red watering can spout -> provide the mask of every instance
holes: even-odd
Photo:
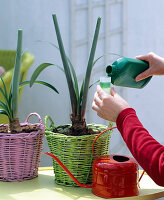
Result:
[[[72,178],[75,183],[81,187],[86,188],[92,188],[92,185],[86,185],[82,183],[79,182],[73,175],[66,167],[56,156],[51,153],[47,152],[43,153],[46,155],[48,155],[57,161],[57,162],[63,169],[63,171],[64,169],[66,173]]]

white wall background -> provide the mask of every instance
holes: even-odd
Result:
[[[163,11],[164,7],[164,1],[160,0],[158,1],[152,0],[136,1],[132,0],[128,0],[127,5],[127,22],[128,26],[127,37],[127,54],[130,58],[140,54],[145,54],[152,51],[158,54],[163,57],[164,55],[164,27],[162,22],[164,15]],[[140,119],[145,127],[149,130],[150,134],[163,144],[164,144],[164,136],[163,138],[164,130],[163,121],[164,105],[163,107],[164,97],[163,89],[164,81],[164,76],[154,76],[151,81],[144,89],[140,90],[136,90],[128,89],[128,100],[131,106],[135,108]]]
[[[71,17],[76,15],[71,14],[71,1],[65,0],[48,0],[44,1],[36,0],[30,0],[26,1],[20,0],[0,0],[0,49],[16,49],[17,28],[22,28],[24,32],[24,48],[35,55],[35,62],[30,69],[28,77],[29,78],[36,66],[43,62],[49,62],[61,64],[61,60],[58,51],[47,44],[35,42],[38,40],[44,40],[57,43],[55,32],[52,19],[52,12],[57,14],[66,51],[70,57],[72,52],[71,35]],[[115,6],[111,11],[109,8],[110,27],[114,29],[118,25],[124,29],[121,36],[106,40],[106,45],[110,47],[110,51],[115,53],[122,54],[125,56],[132,57],[152,51],[164,57],[164,32],[163,19],[164,1],[160,0],[124,0],[122,6]],[[52,116],[56,124],[62,124],[69,123],[70,104],[66,82],[65,78],[62,73],[54,67],[51,67],[41,74],[40,79],[48,81],[59,89],[60,95],[53,93],[46,87],[35,85],[32,89],[25,87],[20,107],[20,115],[21,121],[24,121],[28,113],[33,112],[38,112],[43,119],[46,114]],[[132,89],[124,89],[116,88],[128,101],[131,106],[135,108],[140,119],[143,124],[158,141],[164,144],[163,134],[164,132],[163,121],[164,105],[163,107],[164,95],[162,91],[162,85],[164,85],[164,77],[154,77],[149,84],[142,90]],[[115,132],[112,137],[110,149],[111,153],[130,154],[127,149],[118,132]],[[91,90],[88,103],[87,122],[105,123],[104,121],[98,118],[95,112],[90,109],[95,89],[95,87]],[[88,15],[84,13],[76,16],[79,22],[80,27],[75,30],[75,34],[81,34],[84,29],[85,32],[85,22],[88,22]],[[102,34],[105,29],[105,20],[107,16],[104,15],[105,8],[101,6],[94,12],[92,12],[93,22],[95,23],[96,16],[102,16]],[[93,80],[104,74],[102,66],[106,66],[106,61],[111,62],[113,58],[107,59],[100,63],[100,69],[93,73]],[[101,55],[106,51],[102,44],[104,40],[100,41],[96,56]],[[46,157],[42,156],[41,166],[51,165],[50,159]],[[94,0],[94,2],[122,2],[117,0]],[[79,58],[78,63],[86,63],[87,56],[83,60],[84,54]],[[77,5],[84,4],[88,4],[88,1],[76,0]],[[47,144],[45,139],[44,144],[44,151],[48,150]],[[94,23],[92,28],[96,27]],[[85,37],[89,37],[86,33]],[[78,52],[80,56],[81,51]],[[88,52],[88,47],[86,51]]]

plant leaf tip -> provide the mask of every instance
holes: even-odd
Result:
[[[18,29],[18,34],[22,34],[23,30],[22,29]]]
[[[52,14],[53,19],[54,18],[57,18],[56,14]]]

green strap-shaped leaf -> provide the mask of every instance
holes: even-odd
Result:
[[[13,77],[11,85],[12,83],[12,104],[13,118],[14,120],[18,118],[18,113],[19,97],[19,88],[20,74],[21,62],[22,46],[22,30],[18,30],[18,36],[17,45],[17,49],[15,63]]]
[[[59,47],[53,43],[48,41],[43,40],[39,40],[36,42],[43,42],[47,43],[51,45],[57,49],[59,50]]]
[[[78,115],[82,116],[81,115],[81,106],[82,100],[84,89],[84,79],[83,82],[81,86],[80,95],[78,101],[78,106],[77,111]]]
[[[8,116],[10,120],[11,118],[12,120],[12,112],[10,108],[9,103],[7,91],[5,84],[2,77],[0,75],[0,78],[2,82],[4,90],[0,87],[0,92],[1,92],[3,97],[5,101],[5,103],[1,101],[0,102],[0,107],[4,109],[1,110],[4,110],[2,111],[6,113],[2,113],[0,114],[4,114]]]
[[[78,85],[77,76],[75,71],[73,65],[68,56],[66,56],[68,62],[71,69],[72,74],[74,81],[74,87],[76,95],[77,100],[78,102],[79,96],[79,92]],[[50,42],[47,42],[50,44],[60,51],[59,47],[56,45]]]
[[[3,86],[4,90],[4,92],[1,87],[0,89],[1,94],[2,92],[2,96],[3,96],[6,103],[6,105],[8,109],[8,110],[11,114],[13,112],[11,111],[8,97],[6,86],[4,82],[2,77],[0,76]]]
[[[54,91],[59,94],[58,90],[53,86],[50,84],[46,82],[38,80],[39,81],[34,81],[34,83],[36,83],[46,86],[50,88]],[[25,82],[21,82],[19,87],[21,88],[22,87],[26,85],[30,84],[30,81],[23,81]]]
[[[8,100],[9,104],[8,102],[10,110],[12,110],[12,100],[11,102],[12,98],[12,88],[10,87]]]
[[[100,16],[97,20],[96,28],[95,31],[93,40],[90,54],[87,67],[85,78],[84,85],[84,90],[82,102],[82,108],[81,106],[82,112],[81,110],[82,118],[84,118],[86,107],[86,105],[88,93],[90,78],[93,65],[94,57],[96,49],[98,38],[100,26],[101,20]]]
[[[36,68],[31,77],[30,82],[30,86],[31,88],[37,78],[41,72],[49,66],[52,66],[53,65],[57,67],[62,71],[64,72],[64,70],[58,65],[50,63],[43,63],[41,64]]]
[[[93,66],[92,67],[96,64],[98,60],[102,58],[104,55],[103,55],[99,57],[93,62]]]
[[[77,106],[77,102],[76,95],[72,79],[71,74],[69,67],[68,61],[66,56],[62,40],[58,24],[57,18],[55,14],[53,14],[53,20],[55,28],[57,38],[60,51],[60,53],[62,60],[65,72],[67,82],[69,90],[71,102],[72,110],[73,113],[76,113]]]
[[[5,93],[1,87],[0,88],[0,92],[5,100],[7,103],[8,101],[8,99]]]
[[[69,65],[71,69],[72,74],[74,81],[74,87],[76,94],[77,100],[79,97],[79,93],[78,84],[76,72],[75,73],[74,67],[71,61],[67,55],[66,56],[66,57],[68,61]],[[46,42],[48,43],[60,51],[59,47],[56,45],[50,42]]]
[[[2,76],[0,76],[4,89],[5,96],[7,96],[7,90],[3,79]]]
[[[100,82],[100,80],[98,80],[96,81],[89,86],[89,90],[94,84],[95,86],[95,84]]]
[[[68,61],[69,65],[71,69],[72,74],[74,81],[74,87],[76,95],[77,101],[79,98],[79,91],[77,77],[76,73],[74,69],[74,67],[71,61],[67,55],[66,56],[66,57]],[[56,48],[56,49],[60,51],[59,47],[51,42],[47,41],[44,41],[40,40],[37,42],[45,42],[51,45]]]
[[[4,90],[0,87],[0,91],[7,104],[8,104],[8,97],[6,87],[2,77],[1,75],[0,78],[2,82]]]
[[[74,87],[76,95],[77,100],[78,102],[79,97],[79,93],[78,82],[76,73],[72,64],[69,58],[67,57],[68,62],[70,66],[74,81]]]
[[[8,110],[8,108],[5,103],[0,100],[0,107],[5,111],[9,118],[12,118],[12,116],[10,112],[10,110]]]
[[[8,116],[8,115],[4,109],[0,109],[0,114],[4,114],[4,115]]]
[[[98,60],[107,55],[115,55],[119,57],[124,57],[120,55],[115,53],[107,53],[99,57],[93,62],[93,67],[97,62]]]

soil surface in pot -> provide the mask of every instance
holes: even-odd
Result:
[[[80,115],[74,116],[76,115],[71,114],[70,118],[72,122],[72,125],[61,126],[61,128],[59,128],[59,126],[54,129],[53,132],[60,133],[64,134],[68,136],[75,136],[90,135],[100,133],[97,131],[93,130],[93,129],[88,127],[86,123],[85,118],[82,119]]]
[[[69,136],[76,136],[89,135],[96,134],[100,133],[98,131],[94,131],[93,129],[87,127],[83,129],[78,129],[78,128],[73,130],[72,127],[73,126],[67,125],[63,125],[59,126],[53,129],[54,134],[55,133],[59,133]]]
[[[29,133],[33,131],[41,130],[40,126],[35,124],[25,124],[27,125],[23,125],[22,124],[20,133]],[[3,124],[1,125],[0,126],[0,133],[10,133],[8,134],[12,133],[9,131],[9,125],[7,124],[8,125],[4,124]],[[18,132],[17,134],[19,134]]]

